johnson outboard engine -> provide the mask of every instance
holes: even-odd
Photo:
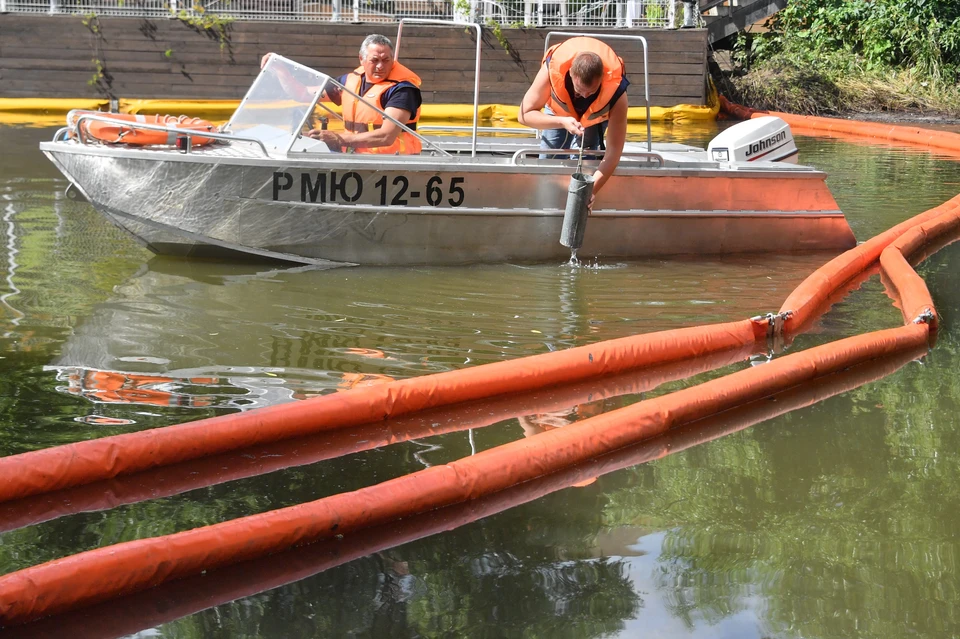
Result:
[[[797,163],[798,153],[789,125],[781,119],[773,116],[765,116],[741,122],[727,129],[715,137],[708,146],[708,157],[713,161],[722,162],[783,161],[793,163]]]

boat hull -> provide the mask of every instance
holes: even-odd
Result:
[[[338,158],[333,162],[238,158],[105,149],[70,143],[44,143],[43,150],[97,209],[157,253],[184,256],[258,255],[311,263],[393,265],[566,260],[571,252],[559,243],[570,169],[554,166],[522,166],[480,161],[443,164],[434,159],[411,164],[407,158],[362,159]],[[855,244],[855,238],[825,184],[825,175],[816,171],[635,168],[621,167],[598,198],[587,226],[580,257],[617,258],[848,249]]]

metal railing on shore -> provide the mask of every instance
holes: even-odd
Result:
[[[568,26],[628,28],[672,28],[678,26],[678,5],[682,0],[197,0],[193,2],[182,0],[0,0],[0,13],[61,14],[154,18],[216,16],[240,20],[313,22],[397,22],[402,18],[458,20],[519,27]]]

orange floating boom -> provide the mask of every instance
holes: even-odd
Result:
[[[766,338],[766,323],[748,320],[640,335],[509,361],[381,384],[243,413],[220,416],[177,425],[87,441],[0,458],[0,502],[30,496],[242,448],[340,428],[359,425],[437,407],[611,375],[640,368],[693,360],[714,353],[737,351]]]
[[[908,259],[920,253],[925,247],[939,243],[945,239],[949,241],[955,240],[960,229],[960,210],[955,209],[943,213],[936,218],[914,227],[902,235],[881,253],[880,262],[885,281],[893,288],[893,295],[897,300],[903,314],[905,322],[911,322],[922,316],[936,331],[938,320],[931,296],[924,282],[909,264]]]
[[[928,325],[914,324],[851,338],[797,353],[683,390],[611,412],[559,429],[491,449],[442,466],[436,466],[373,486],[303,504],[175,534],[119,544],[74,555],[0,577],[0,619],[7,624],[18,623],[152,587],[165,582],[373,526],[491,494],[659,435],[671,427],[694,421],[863,362],[923,346],[928,341]]]
[[[899,224],[833,259],[806,278],[787,298],[780,309],[781,313],[789,311],[791,315],[785,320],[785,331],[792,334],[810,323],[817,313],[822,311],[825,304],[832,294],[846,283],[867,269],[878,260],[883,250],[901,236],[913,228],[946,213],[953,213],[960,210],[960,194],[942,204]]]

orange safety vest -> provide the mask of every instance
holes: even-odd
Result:
[[[368,106],[345,91],[342,95],[341,104],[345,127],[348,131],[357,132],[368,131],[370,125],[377,129],[383,124],[383,115],[378,111]],[[400,82],[406,81],[420,88],[421,78],[404,66],[395,62],[388,77],[381,82],[371,85],[362,97],[372,104],[380,106],[380,99],[386,91]],[[422,146],[420,140],[415,136],[402,130],[390,146],[353,149],[358,153],[385,154],[420,154]],[[362,66],[347,75],[344,87],[359,95],[363,79],[364,70]],[[413,130],[420,116],[419,107],[406,124]]]
[[[605,121],[609,118],[610,102],[620,85],[625,73],[623,60],[607,45],[596,39],[588,37],[574,37],[552,47],[545,54],[542,63],[548,65],[551,92],[547,104],[556,115],[577,118],[580,123],[586,126],[591,126]],[[573,105],[573,100],[567,90],[565,81],[576,55],[581,52],[592,52],[598,54],[603,63],[604,73],[599,94],[583,115],[579,119]]]

